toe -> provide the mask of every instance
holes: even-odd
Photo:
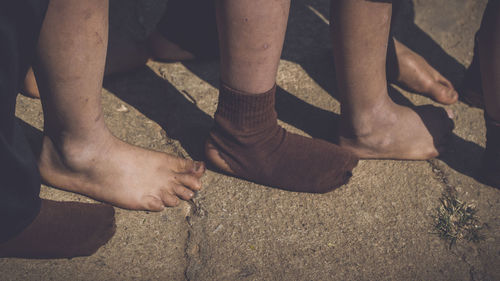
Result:
[[[205,165],[203,162],[190,160],[191,159],[176,158],[176,162],[174,166],[175,167],[173,170],[178,173],[193,173],[201,176],[204,173],[205,169]]]
[[[175,162],[174,169],[177,173],[184,173],[193,171],[195,167],[194,163],[195,162],[189,159],[177,158],[175,158]]]
[[[451,85],[449,86],[442,83],[435,83],[431,89],[432,95],[436,101],[442,104],[446,104],[446,105],[455,103],[458,99],[458,94],[454,88]]]
[[[162,211],[164,208],[164,201],[159,199],[158,197],[148,195],[144,197],[143,201],[144,209],[150,211]]]
[[[194,167],[193,172],[192,174],[199,178],[199,177],[203,176],[204,173],[206,169],[204,162],[196,161],[194,163]]]
[[[447,87],[447,88],[454,89],[454,87],[452,83],[447,79],[439,73],[437,71],[437,77],[435,77],[435,80],[439,82],[441,84]]]
[[[176,185],[174,188],[174,191],[176,195],[182,199],[186,200],[190,200],[194,196],[194,192],[187,188],[180,185]]]
[[[451,134],[455,126],[454,122],[455,114],[453,110],[447,108],[446,110],[445,108],[446,116],[443,116],[442,118],[444,125],[443,124],[444,132],[447,134]]]
[[[194,176],[191,174],[177,174],[175,177],[175,178],[179,184],[184,186],[192,190],[196,190],[194,191],[201,190],[202,186],[201,182],[198,177]]]
[[[164,205],[170,207],[174,207],[178,205],[179,205],[180,201],[178,197],[167,190],[163,190],[161,193],[161,198],[163,202]]]
[[[446,116],[444,117],[446,120],[446,117],[451,120],[453,120],[455,118],[455,114],[454,111],[449,108],[445,108],[444,111],[445,109]]]

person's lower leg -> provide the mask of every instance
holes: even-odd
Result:
[[[275,83],[276,75],[283,45],[290,4],[289,0],[270,1],[262,0],[253,1],[243,0],[218,0],[216,4],[220,46],[221,62],[221,80],[229,87],[253,94],[263,93],[272,88]]]
[[[482,172],[488,183],[500,188],[500,90],[500,82],[498,78],[500,75],[500,2],[496,1],[490,1],[485,11],[478,38],[479,50],[479,62],[481,75],[487,133],[486,149],[484,155]]]
[[[0,55],[1,65],[0,108],[0,176],[1,180],[0,187],[0,257],[39,258],[68,258],[92,254],[110,239],[114,233],[114,208],[108,205],[71,202],[56,202],[39,198],[40,178],[36,158],[31,150],[21,127],[15,119],[14,113],[16,96],[23,77],[21,72],[26,71],[33,58],[40,31],[49,1],[36,1],[36,4],[29,1],[17,1],[6,4],[0,3],[0,11],[9,10],[9,17],[0,17],[0,48],[4,51]]]
[[[274,106],[276,75],[284,38],[290,2],[286,0],[274,1],[222,0],[216,2],[221,62],[221,82],[218,107],[215,117],[215,125],[210,134],[206,148],[207,158],[219,168],[231,174],[262,184],[294,191],[315,192],[326,192],[348,181],[352,168],[357,164],[357,156],[332,144],[288,133],[277,124],[277,116]]]
[[[200,178],[204,170],[204,164],[178,158],[162,153],[142,149],[125,143],[115,138],[110,132],[105,124],[100,100],[107,44],[107,32],[108,0],[79,1],[75,0],[52,0],[41,32],[37,54],[38,59],[35,68],[41,94],[45,117],[43,146],[39,161],[39,167],[42,178],[46,183],[71,191],[78,192],[124,208],[154,210],[162,210],[164,206],[173,206],[179,204],[179,198],[186,199],[192,198],[194,191],[201,188]]]
[[[341,95],[341,134],[340,141],[341,145],[354,151],[362,158],[421,159],[426,159],[438,155],[438,147],[445,134],[449,133],[451,126],[444,112],[432,110],[425,112],[425,117],[436,119],[431,128],[429,124],[424,124],[421,116],[411,109],[395,104],[388,95],[386,73],[386,58],[391,16],[391,4],[358,0],[333,0],[331,4],[331,32],[333,43],[337,81]],[[440,124],[444,120],[449,124]]]

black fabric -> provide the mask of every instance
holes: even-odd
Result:
[[[38,214],[40,206],[39,190],[40,186],[40,177],[35,158],[21,129],[15,116],[15,106],[17,94],[23,82],[27,71],[33,60],[36,45],[43,20],[48,4],[48,0],[1,0],[0,5],[0,242],[4,242],[22,231],[34,218]]]
[[[484,182],[496,188],[500,188],[500,123],[496,121],[489,117],[485,111],[484,116],[487,131],[486,136],[486,147],[483,156],[483,163],[481,171]]]
[[[215,0],[169,0],[167,4],[167,8],[162,18],[158,24],[157,29],[163,36],[179,46],[195,55],[196,58],[203,59],[209,59],[219,57],[218,35],[216,26],[215,7]]]

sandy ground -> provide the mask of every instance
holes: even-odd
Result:
[[[42,260],[0,259],[0,280],[500,280],[500,190],[481,184],[476,178],[485,142],[483,111],[459,102],[449,107],[455,112],[455,129],[449,152],[438,159],[427,161],[361,161],[348,185],[324,195],[291,193],[258,185],[210,171],[203,177],[204,189],[194,201],[157,213],[140,212],[117,209],[117,232],[110,242],[91,257],[66,260]],[[107,78],[102,92],[106,121],[115,135],[133,144],[201,160],[203,143],[212,122],[217,102],[218,64],[210,61],[185,63],[151,63],[139,70]],[[285,48],[278,75],[277,107],[282,124],[292,131],[328,140],[333,139],[339,112],[339,103],[336,97],[327,22],[329,5],[327,0],[293,1]],[[472,57],[473,41],[486,1],[462,0],[449,1],[416,0],[404,2],[394,27],[395,36],[421,54],[458,86]],[[433,225],[441,194],[447,187],[457,190],[459,199],[475,205],[481,222],[486,225],[482,232],[484,239],[477,243],[461,240],[451,247],[435,233]],[[112,26],[119,26],[134,38],[142,38],[154,25],[164,6],[160,0],[138,1],[112,1]],[[19,96],[17,114],[26,124],[26,131],[34,141],[39,140],[43,123],[40,102]],[[45,198],[91,202],[88,198],[43,186],[41,196]],[[391,91],[398,100],[418,105],[434,103],[428,99],[391,86]]]

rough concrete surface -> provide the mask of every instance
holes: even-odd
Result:
[[[91,257],[66,260],[42,260],[0,259],[0,280],[500,280],[500,191],[477,181],[477,172],[485,143],[483,111],[459,102],[449,107],[455,112],[455,128],[449,151],[438,159],[427,161],[360,161],[349,184],[327,194],[320,195],[293,193],[258,185],[208,170],[203,179],[204,188],[193,201],[158,213],[137,212],[117,209],[117,232],[110,242]],[[115,135],[133,144],[200,160],[205,136],[210,128],[217,101],[218,65],[216,61],[180,63],[151,63],[139,70],[106,78],[103,97],[106,120]],[[333,81],[334,76],[327,25],[329,1],[325,0],[293,1],[286,41],[278,76],[277,110],[282,124],[291,131],[333,141],[340,109]],[[403,1],[394,25],[394,36],[424,57],[458,86],[472,57],[473,41],[486,1],[462,0],[449,1],[415,0]],[[483,231],[484,239],[477,243],[460,240],[452,247],[434,233],[433,221],[441,194],[448,186],[457,189],[459,199],[477,206],[479,219],[487,225]],[[112,26],[120,26],[135,38],[142,38],[153,27],[165,1],[130,1],[112,1]],[[19,96],[17,116],[26,122],[26,131],[35,144],[40,138],[43,120],[39,101]],[[399,101],[417,105],[434,104],[431,100],[391,86],[391,95]],[[43,186],[41,197],[62,200],[92,201],[85,197]],[[119,25],[125,18],[128,25]]]

